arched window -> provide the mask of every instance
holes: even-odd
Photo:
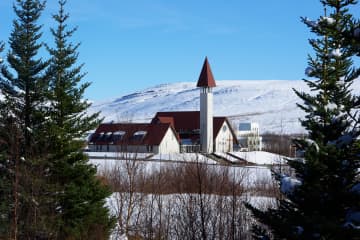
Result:
[[[147,133],[146,131],[138,131],[134,133],[132,137],[132,140],[135,141],[140,141],[144,138]]]
[[[113,133],[113,141],[118,141],[122,140],[126,132],[124,131],[117,131]]]

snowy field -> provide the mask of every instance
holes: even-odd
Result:
[[[212,159],[200,154],[194,153],[180,153],[176,154],[157,154],[151,157],[150,159],[153,160],[166,161],[185,162],[197,162],[207,164],[217,164],[217,162]]]
[[[94,164],[97,168],[99,173],[104,173],[117,169],[130,161],[136,160],[137,162],[146,173],[150,173],[154,171],[160,171],[162,167],[175,166],[181,164],[205,164],[210,169],[216,169],[221,170],[226,169],[237,178],[242,178],[244,185],[250,188],[259,183],[270,183],[272,179],[270,167],[273,165],[284,164],[286,163],[285,157],[272,153],[260,151],[255,151],[251,152],[231,152],[231,154],[248,162],[257,165],[251,166],[238,166],[234,165],[230,166],[224,166],[220,165],[215,161],[200,154],[193,153],[165,154],[159,154],[153,155],[149,154],[113,153],[88,153],[90,158],[90,163]],[[217,155],[225,158],[234,163],[238,163],[241,161],[225,153],[216,153]]]
[[[285,164],[286,160],[284,156],[263,151],[253,151],[249,152],[231,152],[230,154],[245,160],[246,161],[250,163],[261,165],[270,165]]]
[[[219,152],[215,152],[214,154],[219,157],[223,158],[230,162],[235,164],[239,163],[243,163],[245,162],[241,160],[232,156],[227,153]]]
[[[239,166],[226,166],[211,164],[206,164],[209,170],[216,170],[221,171],[225,169],[228,170],[230,175],[237,181],[241,181],[243,185],[250,189],[256,187],[257,184],[269,184],[273,181],[270,168],[266,167],[256,166],[243,167]],[[90,163],[96,166],[99,173],[105,173],[114,169],[118,169],[124,166],[128,162],[125,160],[101,159],[90,159]],[[160,171],[164,167],[175,166],[179,164],[197,164],[193,162],[181,163],[169,161],[146,161],[138,160],[138,163],[144,171],[146,173],[150,173],[156,171]]]
[[[134,153],[116,152],[85,152],[90,158],[94,158],[113,159],[145,159],[152,155],[151,153]]]
[[[90,159],[116,160],[140,160],[161,161],[165,162],[167,161],[178,162],[193,163],[197,162],[207,164],[219,164],[212,159],[200,154],[194,153],[185,153],[163,154],[155,154],[149,153],[133,153],[111,152],[86,152]]]
[[[133,153],[111,152],[86,152],[90,159],[123,160],[142,160],[163,161],[186,162],[196,162],[208,164],[218,164],[218,162],[201,154],[193,153],[162,154],[142,153]],[[263,151],[251,151],[249,152],[235,152],[225,153],[217,152],[213,154],[218,157],[223,158],[232,163],[242,163],[245,161],[252,164],[263,165],[270,165],[285,164],[287,159],[283,156]]]
[[[127,166],[135,167],[145,176],[154,173],[161,173],[162,169],[198,164],[213,173],[227,174],[227,176],[242,187],[242,194],[235,196],[227,196],[212,194],[205,194],[201,195],[188,193],[179,193],[160,195],[137,192],[133,193],[128,192],[114,193],[107,200],[107,205],[112,213],[118,219],[117,226],[112,233],[111,240],[117,239],[126,240],[130,239],[125,235],[125,229],[130,229],[128,233],[130,237],[139,234],[145,238],[154,238],[146,235],[154,229],[168,229],[163,234],[169,239],[183,239],[187,232],[179,232],[178,226],[183,225],[185,230],[191,226],[189,219],[196,218],[198,224],[200,217],[200,199],[205,202],[204,209],[207,213],[207,224],[209,232],[216,238],[221,239],[213,229],[223,229],[223,226],[236,216],[238,222],[245,222],[237,227],[237,239],[250,239],[249,228],[250,230],[251,215],[244,206],[244,202],[250,203],[258,208],[265,208],[277,206],[274,198],[259,194],[258,190],[273,186],[273,180],[269,166],[249,166],[223,165],[217,164],[214,160],[207,158],[202,155],[189,153],[184,154],[134,155],[114,153],[89,153],[91,163],[95,165],[100,174],[115,170],[126,174]],[[275,163],[269,159],[274,155],[264,155],[263,161],[253,160],[264,164]],[[234,162],[239,160],[224,153],[217,154]],[[261,154],[249,154],[247,160],[261,156]],[[231,210],[234,203],[236,207],[236,213]],[[225,232],[232,232],[228,228]],[[187,211],[191,208],[191,214]],[[199,236],[200,232],[195,234]]]

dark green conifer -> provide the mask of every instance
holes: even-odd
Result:
[[[11,213],[10,209],[11,195],[12,192],[11,187],[12,187],[11,182],[11,173],[9,170],[9,165],[7,159],[7,151],[9,139],[8,129],[4,127],[9,125],[5,123],[6,109],[6,105],[2,98],[2,91],[0,91],[0,239],[1,236],[10,238],[10,219]],[[4,43],[0,41],[0,68],[1,68],[4,60],[2,54],[4,47]]]
[[[10,213],[9,220],[11,237],[31,239],[42,238],[46,236],[47,213],[46,204],[48,196],[41,195],[47,185],[46,178],[46,165],[47,145],[44,136],[46,113],[46,90],[48,86],[48,79],[46,73],[48,62],[41,59],[37,54],[42,46],[41,39],[41,27],[38,23],[41,14],[46,4],[39,0],[17,0],[14,5],[14,10],[17,18],[13,22],[13,28],[9,40],[9,52],[6,59],[8,65],[1,68],[2,77],[0,81],[1,92],[5,95],[1,107],[2,114],[1,119],[1,136],[5,142],[2,146],[6,162],[7,179],[12,193],[6,196],[10,197],[8,209]]]
[[[295,92],[304,103],[297,105],[307,114],[301,123],[308,132],[308,139],[295,141],[299,148],[305,152],[304,159],[297,161],[290,161],[289,164],[295,172],[295,176],[285,176],[276,174],[284,194],[277,208],[264,211],[248,206],[259,221],[267,226],[270,231],[270,236],[275,239],[360,239],[360,222],[356,215],[360,214],[359,168],[360,164],[359,146],[360,124],[359,116],[360,98],[354,95],[351,89],[353,83],[360,76],[360,69],[353,67],[353,58],[357,53],[348,40],[344,37],[344,33],[352,30],[354,20],[348,9],[357,2],[353,0],[322,0],[326,13],[315,22],[303,17],[303,21],[318,37],[309,41],[315,52],[315,56],[309,56],[308,62],[309,66],[306,70],[306,74],[315,80],[305,80],[311,90],[312,95],[295,90]],[[254,235],[256,239],[265,239],[269,237],[260,225],[254,227]],[[289,184],[292,188],[284,189],[285,184]]]
[[[79,44],[72,44],[69,40],[77,28],[68,30],[67,23],[69,15],[64,10],[66,0],[59,0],[59,12],[52,16],[57,24],[57,29],[50,29],[55,40],[55,48],[47,47],[51,57],[49,72],[51,76],[49,96],[50,103],[48,124],[51,159],[51,177],[55,187],[56,199],[54,208],[59,216],[57,220],[57,239],[73,238],[78,239],[102,239],[107,237],[114,221],[109,216],[108,208],[104,207],[106,197],[110,195],[109,189],[96,178],[96,168],[89,164],[87,156],[83,152],[85,137],[88,132],[97,127],[100,122],[98,118],[98,113],[90,115],[86,112],[90,105],[84,98],[84,92],[90,84],[81,82],[84,76],[82,72],[82,64],[77,66],[78,50]]]

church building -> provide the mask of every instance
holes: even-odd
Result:
[[[142,124],[134,123],[129,123],[123,124],[117,123],[101,124],[90,138],[89,143],[89,147],[90,151],[105,151],[152,152],[155,154],[160,153],[197,152],[205,153],[209,154],[215,152],[228,152],[233,151],[233,145],[238,143],[235,133],[226,117],[213,117],[213,88],[217,86],[214,78],[207,58],[206,58],[201,71],[197,84],[200,91],[200,111],[157,112],[151,122]]]

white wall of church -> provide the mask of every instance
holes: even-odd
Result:
[[[229,152],[233,151],[233,136],[231,132],[230,127],[227,123],[228,122],[224,122],[215,140],[215,151],[218,152]]]
[[[173,131],[169,128],[166,133],[162,141],[158,147],[157,152],[158,153],[164,154],[167,153],[179,153],[180,151],[180,145]]]

